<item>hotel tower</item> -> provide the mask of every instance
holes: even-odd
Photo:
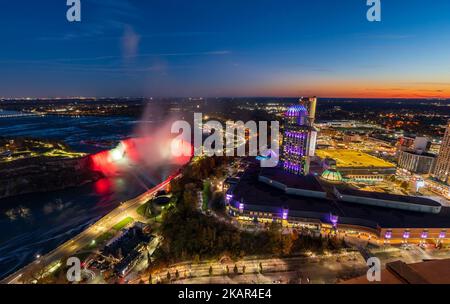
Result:
[[[307,175],[309,172],[310,157],[314,156],[317,137],[317,131],[314,126],[317,101],[317,97],[312,97],[310,98],[301,98],[298,104],[291,106],[285,114],[284,121],[283,146],[282,155],[283,167],[285,171],[295,174],[302,175]]]
[[[446,131],[442,142],[440,150],[436,163],[434,171],[434,177],[444,183],[449,184],[450,180],[450,175],[449,177],[450,171],[450,120],[447,125]]]

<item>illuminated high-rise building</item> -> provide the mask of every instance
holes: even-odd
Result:
[[[446,130],[441,146],[439,154],[435,165],[434,174],[435,178],[449,185],[450,179],[450,122],[449,120]]]
[[[301,97],[299,101],[300,105],[303,105],[306,109],[308,113],[307,120],[308,118],[308,124],[311,126],[313,126],[315,121],[316,113],[317,101],[317,97]]]
[[[299,104],[290,107],[285,114],[284,124],[283,143],[282,156],[283,166],[286,171],[294,174],[305,175],[309,173],[309,169],[310,157],[314,156],[317,136],[317,131],[314,127],[314,125],[317,98],[301,98]]]

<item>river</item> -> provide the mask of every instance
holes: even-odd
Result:
[[[0,200],[0,278],[7,276],[34,260],[38,256],[47,253],[73,237],[90,225],[114,209],[121,202],[134,197],[168,177],[169,170],[154,170],[154,172],[141,168],[132,174],[103,179],[96,182],[79,187],[44,193],[24,195]],[[140,122],[128,117],[82,117],[47,116],[43,117],[28,117],[0,118],[0,136],[11,137],[20,136],[62,140],[78,152],[94,153],[112,147],[124,138],[132,136],[135,126]]]

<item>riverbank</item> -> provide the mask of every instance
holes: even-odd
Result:
[[[103,177],[101,173],[92,170],[92,162],[89,155],[72,159],[57,159],[46,157],[38,157],[26,159],[21,159],[10,162],[0,163],[0,199],[24,194],[35,193],[39,193],[64,189],[72,187],[75,187],[94,182]]]
[[[157,186],[140,195],[121,204],[116,208],[77,235],[50,252],[43,256],[41,256],[35,261],[23,267],[14,273],[3,279],[0,283],[5,284],[17,284],[22,283],[23,278],[30,272],[36,271],[36,268],[42,269],[54,262],[60,260],[73,254],[78,250],[85,247],[91,243],[93,239],[97,238],[104,233],[106,227],[112,227],[130,212],[135,212],[138,207],[146,202],[159,191],[168,187],[172,179],[180,177],[177,175],[168,178]]]

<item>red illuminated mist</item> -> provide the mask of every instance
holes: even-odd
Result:
[[[173,120],[169,120],[156,128],[144,123],[140,124],[135,132],[138,136],[121,141],[117,147],[111,150],[98,153],[91,156],[92,166],[92,170],[99,172],[106,176],[114,176],[128,171],[137,166],[146,168],[147,170],[157,169],[163,166],[181,166],[189,162],[193,154],[193,148],[191,144],[180,139],[176,139],[177,134],[171,134],[171,128]],[[149,121],[146,118],[147,109],[142,121]],[[183,155],[176,157],[174,155]],[[155,116],[154,112],[151,113]]]

